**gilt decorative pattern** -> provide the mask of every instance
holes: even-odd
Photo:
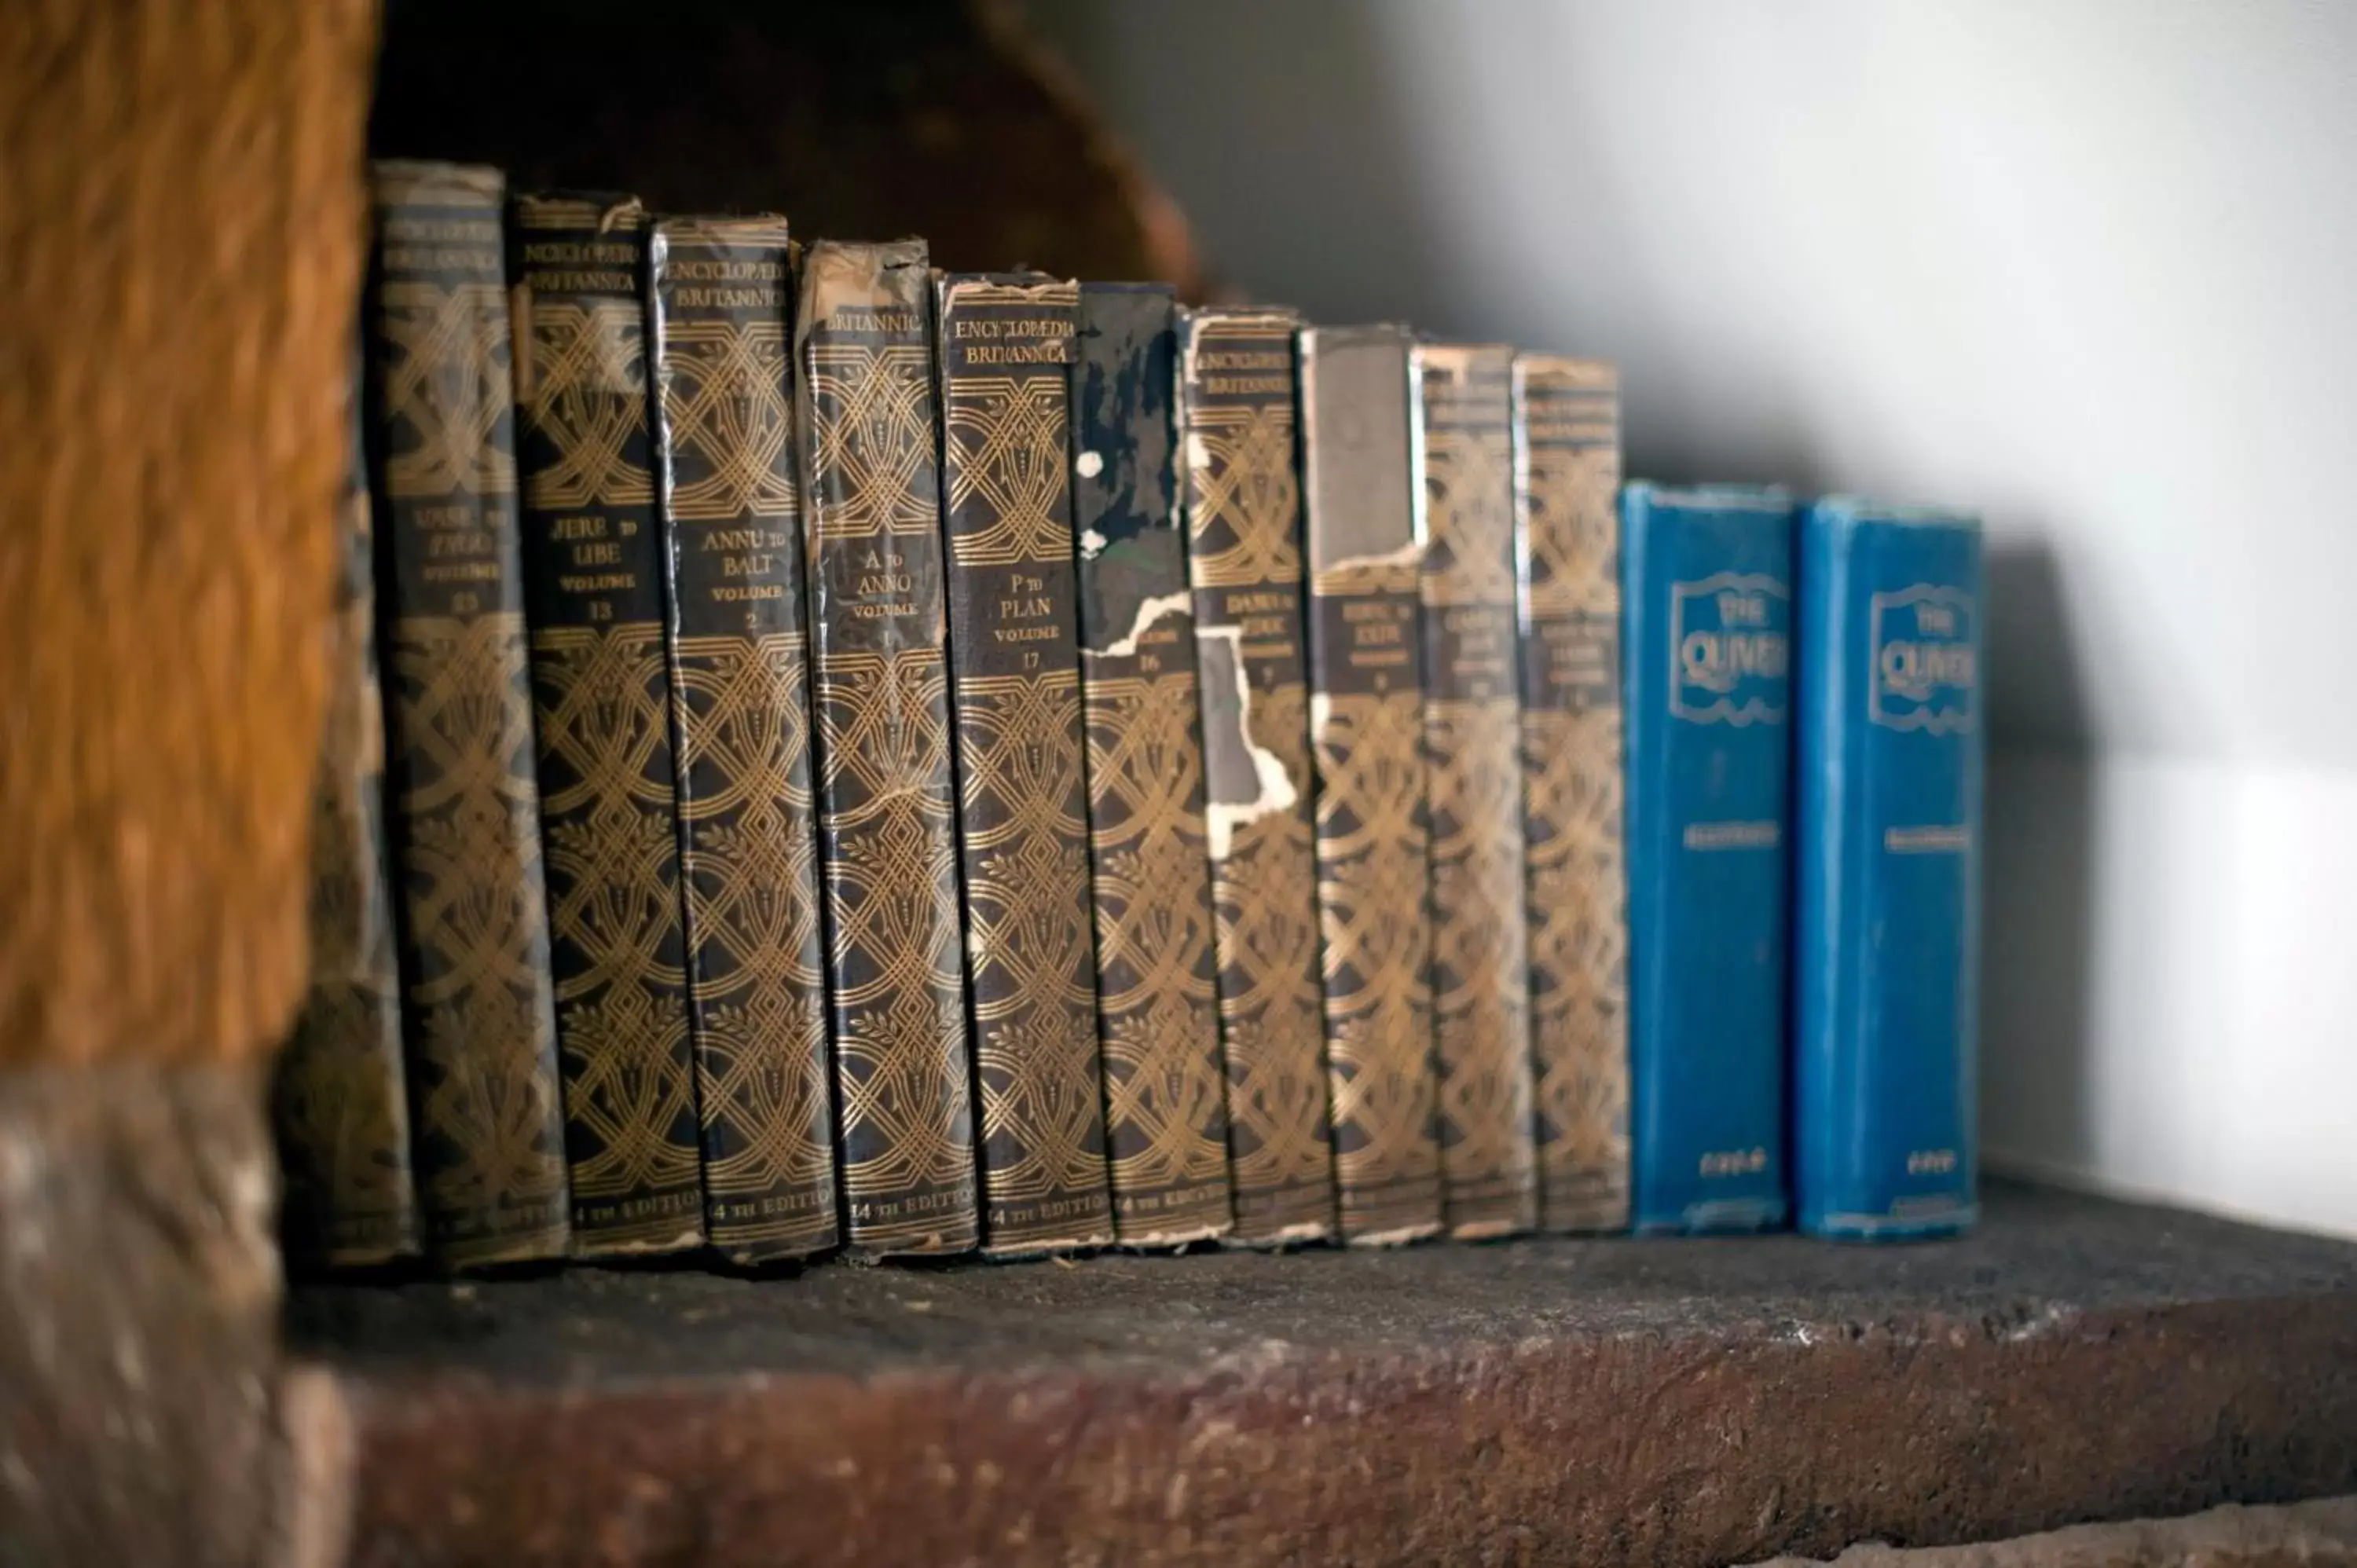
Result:
[[[384,645],[387,806],[399,856],[394,888],[419,1203],[428,1251],[453,1268],[563,1256],[570,1241],[569,1193],[564,1152],[518,528],[501,182],[495,170],[385,162],[373,166],[381,278],[368,306],[369,412],[383,466],[379,529]]]
[[[1195,635],[1178,502],[1173,398],[1177,355],[1174,295],[1167,285],[1085,284],[1081,287],[1072,397],[1073,523],[1078,550],[1079,616],[1094,912],[1097,1005],[1110,1175],[1117,1236],[1125,1245],[1171,1246],[1222,1234],[1231,1228],[1226,1107],[1217,1000]]]
[[[1103,1092],[1098,1047],[1071,497],[1070,369],[1079,293],[1069,281],[953,274],[938,285],[939,351],[943,401],[942,494],[949,559],[947,587],[970,993],[981,1116],[980,1159],[985,1249],[996,1255],[1101,1243],[1114,1238],[1103,1138]]]
[[[592,1256],[673,1251],[701,1244],[705,1236],[692,1026],[688,1014],[668,649],[667,555],[655,496],[643,298],[648,238],[645,213],[629,198],[522,196],[511,203],[524,532],[554,989],[563,1066],[576,1253]]]
[[[1523,749],[1531,1013],[1543,1225],[1551,1230],[1618,1230],[1629,1218],[1628,932],[1623,812],[1624,761],[1619,648],[1620,605],[1617,498],[1620,483],[1617,374],[1609,363],[1523,354],[1514,361],[1517,522],[1525,564]]]
[[[1226,1230],[1228,1200],[1218,1013],[1211,965],[1212,924],[1206,867],[1195,674],[1190,665],[1154,676],[1091,676],[1085,682],[1096,916],[1096,951],[1111,1173],[1125,1240],[1169,1241]]]
[[[1535,1225],[1537,1204],[1525,939],[1512,435],[1510,418],[1511,351],[1501,348],[1428,346],[1417,349],[1424,409],[1424,470],[1429,540],[1422,583],[1426,634],[1426,736],[1432,812],[1433,973],[1444,1190],[1449,1232],[1461,1238],[1506,1234]]]
[[[714,1246],[745,1264],[810,1254],[838,1240],[821,921],[802,591],[801,509],[792,456],[790,338],[791,265],[782,219],[667,219],[655,226],[651,260],[660,468],[675,626],[671,652],[683,844],[681,872],[707,1230]]]
[[[1293,334],[1298,320],[1287,312],[1208,308],[1182,313],[1179,325],[1180,444],[1204,728],[1207,842],[1211,854],[1219,993],[1227,1070],[1236,1239],[1275,1244],[1329,1235],[1334,1222],[1321,1011],[1301,595],[1299,493],[1294,466]]]
[[[1341,1226],[1347,1238],[1393,1240],[1437,1229],[1439,1212],[1434,1085],[1427,1063],[1432,1024],[1425,906],[1427,898],[1426,801],[1420,693],[1413,686],[1390,693],[1355,692],[1318,696],[1312,725],[1318,783],[1317,822],[1327,1047],[1331,1082],[1334,1154]]]
[[[926,325],[926,254],[920,242],[858,246],[821,241],[807,253],[796,324],[796,413],[814,645],[813,701],[819,733],[818,784],[846,1241],[865,1254],[963,1251],[979,1240],[948,708],[935,409]]]

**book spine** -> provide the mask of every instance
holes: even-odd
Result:
[[[390,837],[398,854],[397,919],[421,1216],[431,1255],[453,1268],[562,1257],[571,1239],[550,964],[520,544],[501,182],[495,170],[389,162],[373,170],[377,232],[370,299],[369,444],[377,489],[378,588],[383,633]]]
[[[1097,1000],[1115,1232],[1124,1245],[1168,1247],[1227,1233],[1232,1225],[1226,1115],[1217,1006],[1194,623],[1178,506],[1172,399],[1176,347],[1172,292],[1165,286],[1082,285],[1074,388],[1074,518],[1094,910]]]
[[[1384,1245],[1437,1233],[1443,1222],[1442,1176],[1437,1138],[1430,963],[1430,885],[1418,595],[1424,552],[1415,453],[1420,405],[1411,381],[1411,339],[1403,328],[1304,329],[1298,340],[1311,687],[1309,732],[1316,769],[1315,825],[1324,1020],[1339,1226],[1351,1244]]]
[[[1466,1240],[1523,1231],[1536,1223],[1537,1187],[1528,1010],[1511,397],[1512,350],[1495,346],[1425,346],[1416,349],[1424,414],[1422,468],[1429,538],[1422,577],[1426,676],[1425,732],[1432,806],[1433,965],[1441,1145],[1448,1230]]]
[[[375,648],[372,532],[366,465],[355,425],[352,481],[341,515],[342,562],[327,639],[329,688],[311,828],[308,986],[294,1026],[274,1065],[272,1105],[282,1169],[281,1236],[290,1263],[329,1268],[380,1264],[416,1252],[419,1244],[383,807],[384,733]]]
[[[793,456],[790,338],[793,280],[788,228],[782,219],[668,219],[653,226],[649,254],[650,321],[657,382],[655,448],[672,611],[671,667],[688,987],[702,1135],[705,1226],[713,1247],[748,1265],[810,1254],[838,1241],[814,813],[811,782],[800,500]]]
[[[1795,1183],[1802,1225],[1818,1234],[1878,1240],[1950,1233],[1969,1227],[1976,1214],[1976,945],[1984,742],[1980,719],[1982,563],[1979,528],[1973,520],[1832,499],[1813,507],[1802,524],[1799,577],[1798,753],[1813,763],[1799,772],[1795,961]]]
[[[797,440],[804,479],[806,559],[816,657],[811,669],[818,725],[818,785],[846,1243],[864,1254],[956,1252],[975,1245],[978,1229],[944,647],[943,566],[926,255],[921,241],[867,246],[820,241],[805,253],[796,325]]]
[[[1211,307],[1182,312],[1179,326],[1179,422],[1203,727],[1207,845],[1211,861],[1218,985],[1227,1076],[1236,1240],[1278,1245],[1330,1236],[1334,1224],[1323,1043],[1307,717],[1293,348],[1297,319],[1290,311]]]
[[[1623,1229],[1629,1217],[1629,1063],[1618,491],[1620,469],[1618,377],[1613,366],[1597,361],[1524,353],[1514,361],[1516,521],[1522,583],[1522,741],[1532,1049],[1542,1227],[1557,1232]]]
[[[643,290],[647,222],[633,199],[548,194],[511,199],[511,268],[526,562],[554,984],[577,1255],[646,1254],[694,1247],[705,1240],[698,1122],[682,931],[664,564],[652,472]]]
[[[1666,491],[1639,483],[1623,490],[1632,1044],[1633,1225],[1639,1231],[1760,1230],[1781,1225],[1788,1215],[1785,1082],[1792,505],[1779,491]]]
[[[1067,1250],[1113,1240],[1094,1001],[1094,968],[1071,495],[1070,400],[1078,285],[1021,275],[955,274],[937,285],[937,324],[942,435],[941,477],[948,561],[946,589],[972,1026],[982,1125],[979,1151],[985,1250],[997,1257]]]

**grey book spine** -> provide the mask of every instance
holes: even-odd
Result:
[[[1415,456],[1419,403],[1411,380],[1410,336],[1396,327],[1304,329],[1299,338],[1303,468],[1309,590],[1310,736],[1317,771],[1316,824],[1325,1027],[1340,1228],[1351,1244],[1390,1244],[1430,1235],[1441,1229],[1442,1199],[1432,1065],[1428,840],[1419,611],[1424,542]]]

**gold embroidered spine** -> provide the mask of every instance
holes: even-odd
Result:
[[[1358,1245],[1393,1244],[1437,1233],[1442,1223],[1441,1175],[1435,1125],[1423,685],[1418,636],[1421,516],[1414,484],[1415,404],[1406,331],[1394,327],[1303,330],[1298,342],[1306,542],[1309,568],[1310,741],[1317,770],[1316,828],[1325,1028],[1339,1219],[1344,1240]]]
[[[1611,365],[1597,361],[1525,353],[1514,360],[1516,521],[1523,565],[1523,747],[1531,1013],[1543,1226],[1553,1230],[1620,1230],[1629,1223],[1629,1061],[1618,499],[1620,474],[1618,374]]]
[[[782,218],[662,220],[649,240],[650,323],[657,380],[655,449],[673,613],[671,690],[677,742],[682,897],[703,1152],[705,1226],[711,1245],[741,1264],[806,1256],[838,1240],[814,817],[811,785],[800,503],[792,446],[790,333],[793,280],[788,228]]]
[[[813,674],[845,1240],[865,1254],[959,1252],[975,1245],[978,1231],[944,650],[943,578],[936,423],[924,245],[919,240],[869,246],[819,241],[805,253],[796,328],[797,428],[804,486],[806,557],[816,655]]]
[[[1424,419],[1424,480],[1428,544],[1422,581],[1426,687],[1425,728],[1432,808],[1436,1036],[1446,1212],[1449,1234],[1464,1239],[1509,1234],[1535,1225],[1537,1197],[1528,1026],[1510,389],[1512,351],[1501,347],[1425,346],[1417,350]]]
[[[1218,986],[1227,1073],[1235,1240],[1267,1245],[1329,1237],[1334,1223],[1320,994],[1307,715],[1292,338],[1298,321],[1290,311],[1210,307],[1182,312],[1179,329],[1181,445],[1203,726],[1207,843],[1212,865]]]
[[[1178,501],[1172,402],[1177,358],[1172,293],[1166,285],[1082,284],[1073,394],[1073,497],[1095,929],[1097,1007],[1116,1236],[1125,1246],[1168,1247],[1224,1234],[1232,1228],[1226,1113],[1217,1004],[1193,618]]]
[[[419,1201],[429,1253],[450,1267],[562,1257],[571,1239],[519,541],[511,344],[500,175],[490,169],[387,161],[372,170],[377,228],[368,307],[367,441],[376,484],[379,607],[384,629],[389,838],[398,859],[395,899]]]
[[[952,274],[939,281],[936,298],[942,431],[941,481],[948,553],[946,592],[973,1036],[982,1124],[979,1153],[985,1251],[1001,1257],[1102,1244],[1113,1240],[1097,1037],[1071,494],[1070,387],[1078,285],[1027,275]]]
[[[686,1003],[662,540],[655,508],[643,295],[647,218],[634,199],[603,196],[521,196],[511,202],[520,457],[554,987],[563,1068],[576,1255],[660,1253],[698,1246],[705,1235],[692,1042]]]
[[[365,465],[355,439],[353,484],[343,509],[342,565],[326,640],[330,680],[311,828],[310,975],[301,1009],[274,1064],[272,1104],[282,1172],[281,1237],[290,1264],[323,1268],[376,1265],[414,1253],[419,1246],[382,799],[384,736],[375,650],[372,532]]]

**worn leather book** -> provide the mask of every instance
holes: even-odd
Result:
[[[1611,364],[1525,352],[1514,359],[1515,518],[1522,567],[1522,728],[1530,1008],[1541,1226],[1555,1231],[1613,1230],[1627,1225],[1629,1208],[1627,926],[1620,682],[1618,488],[1620,469],[1618,375]]]
[[[296,1267],[365,1267],[415,1253],[419,1244],[382,796],[384,734],[375,649],[372,533],[369,489],[356,422],[351,484],[340,518],[341,559],[326,639],[328,688],[310,828],[309,981],[296,1021],[273,1066],[272,1107],[282,1175],[279,1234],[289,1263]]]
[[[1173,416],[1176,342],[1173,291],[1158,284],[1082,284],[1073,394],[1073,497],[1094,910],[1097,1004],[1116,1236],[1125,1246],[1171,1246],[1226,1233],[1231,1227],[1226,1116],[1217,1006],[1194,623],[1178,505]]]
[[[672,218],[654,224],[649,250],[649,320],[656,377],[656,471],[671,590],[671,689],[676,737],[683,906],[702,1141],[705,1227],[712,1246],[742,1264],[807,1255],[838,1240],[814,813],[811,781],[800,500],[792,445],[791,338],[793,263],[785,220]]]
[[[430,1254],[451,1267],[561,1257],[570,1239],[522,570],[500,177],[491,169],[387,161],[372,170],[377,231],[368,297],[367,436],[375,492],[387,735],[386,774],[420,1208]]]
[[[1070,404],[1078,285],[1033,274],[948,274],[936,286],[946,588],[972,1028],[982,1124],[979,1153],[985,1251],[1002,1257],[1103,1244],[1113,1240],[1098,1050],[1071,487]]]
[[[1980,710],[1982,564],[1980,525],[1972,517],[1834,497],[1813,505],[1801,522],[1798,569],[1797,754],[1812,763],[1798,771],[1794,1029],[1795,1187],[1801,1225],[1818,1235],[1889,1240],[1963,1230],[1976,1219],[1977,930],[1984,736]]]
[[[654,1253],[697,1246],[705,1237],[694,1060],[686,999],[668,661],[666,573],[652,471],[643,292],[647,217],[634,198],[554,193],[512,199],[511,257],[526,565],[554,983],[574,1204],[575,1252],[586,1256]]]
[[[1622,491],[1631,984],[1632,1226],[1640,1231],[1755,1230],[1782,1225],[1789,1209],[1785,1115],[1792,592],[1793,505],[1782,491],[1736,487],[1672,489],[1637,482]]]
[[[1303,329],[1298,339],[1305,528],[1309,588],[1310,739],[1316,768],[1316,838],[1325,1028],[1339,1224],[1350,1242],[1383,1245],[1437,1233],[1443,1220],[1432,1054],[1428,838],[1418,611],[1425,532],[1415,480],[1416,408],[1409,333],[1396,327]]]
[[[1422,578],[1426,664],[1426,742],[1430,768],[1436,1033],[1447,1228],[1460,1240],[1510,1234],[1535,1224],[1537,1198],[1528,1017],[1515,552],[1510,408],[1512,350],[1502,347],[1425,345],[1417,350],[1423,405],[1423,465],[1429,538]]]
[[[818,785],[846,1243],[864,1254],[956,1252],[979,1240],[949,725],[937,434],[924,243],[914,240],[877,245],[817,242],[805,255],[795,328],[797,443],[804,482],[804,532],[813,637],[813,698],[818,720]]]
[[[1293,343],[1298,317],[1283,309],[1202,307],[1179,316],[1179,422],[1203,727],[1207,843],[1212,867],[1218,983],[1227,1073],[1236,1241],[1272,1245],[1329,1237],[1334,1225],[1324,1060],[1308,733]]]

